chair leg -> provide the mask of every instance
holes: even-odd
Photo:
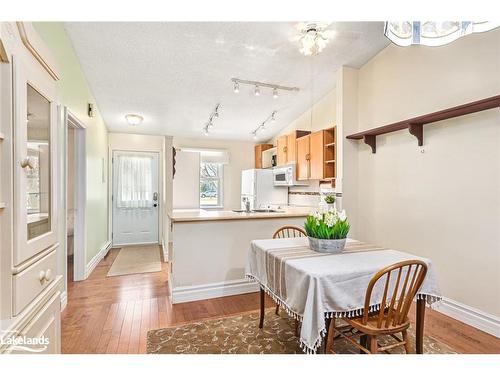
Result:
[[[279,304],[276,304],[275,314],[278,315],[279,315]]]
[[[402,337],[405,342],[404,346],[405,348],[406,354],[413,354],[413,350],[412,345],[410,341],[409,335],[407,334],[407,330],[403,330],[405,331],[402,331]]]
[[[366,335],[361,335],[360,338],[360,345],[367,349],[369,349],[368,346],[368,336]],[[362,350],[360,348],[359,353],[360,354],[367,354]]]
[[[372,354],[376,354],[378,353],[378,349],[377,336],[374,336],[370,335],[369,337],[368,335],[369,345],[369,350],[371,353]]]
[[[334,349],[334,342],[336,326],[336,319],[334,318],[332,318],[330,329],[330,333],[328,337],[326,337],[327,343],[326,352],[332,353],[335,354]]]

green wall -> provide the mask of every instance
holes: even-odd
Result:
[[[68,107],[86,126],[87,185],[86,220],[86,231],[87,263],[105,246],[108,240],[108,179],[107,175],[108,157],[108,130],[100,114],[95,100],[91,92],[79,62],[63,24],[58,22],[37,22],[32,24],[57,60],[59,71],[61,78],[58,82],[58,99],[60,104]],[[87,103],[94,103],[95,115],[92,119],[87,114]],[[102,178],[102,159],[104,159],[105,175],[105,182]],[[65,150],[61,148],[60,153],[63,159]],[[65,130],[62,134],[66,134]]]

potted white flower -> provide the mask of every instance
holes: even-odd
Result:
[[[323,213],[317,212],[307,217],[304,227],[308,236],[311,249],[318,252],[339,253],[343,251],[345,246],[347,235],[350,228],[345,211],[340,212],[333,208]]]

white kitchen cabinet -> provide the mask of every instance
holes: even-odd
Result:
[[[58,235],[57,188],[59,184],[57,144],[58,140],[56,90],[57,70],[50,55],[30,24],[21,22],[0,22],[0,143],[0,225],[0,353],[28,353],[33,352],[8,343],[11,339],[24,336],[34,338],[42,336],[48,338],[48,343],[42,352],[46,354],[60,353],[60,324],[62,271],[58,266],[60,251],[57,241]]]

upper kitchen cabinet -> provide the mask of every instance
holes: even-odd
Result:
[[[273,144],[258,144],[256,145],[255,146],[255,168],[258,169],[264,168],[263,167],[262,152],[267,150],[273,148]]]
[[[277,165],[279,166],[297,162],[296,144],[296,140],[309,134],[310,134],[310,131],[296,130],[292,132],[292,133],[278,137],[277,142]]]
[[[297,170],[296,172],[298,180],[334,180],[336,175],[335,144],[335,127],[327,129],[321,130],[300,138],[296,140],[297,160]]]
[[[57,241],[56,198],[55,190],[57,186],[56,171],[56,148],[57,136],[56,93],[55,82],[49,74],[37,64],[29,60],[14,57],[13,65],[14,111],[14,212],[19,213],[15,216],[14,235],[14,248],[13,261],[14,265],[18,265],[44,250],[54,245]]]

